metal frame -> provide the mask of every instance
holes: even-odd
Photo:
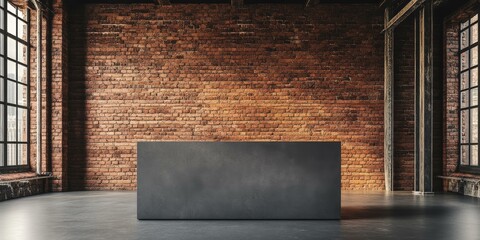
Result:
[[[471,109],[477,109],[477,119],[480,123],[480,83],[478,78],[477,81],[477,86],[473,87],[471,86],[472,76],[472,70],[477,68],[477,78],[480,71],[480,37],[478,33],[480,29],[480,22],[478,18],[474,22],[470,22],[472,17],[478,14],[478,10],[474,15],[469,16],[467,26],[463,28],[460,25],[459,32],[459,38],[458,45],[459,49],[458,58],[459,58],[458,65],[459,72],[457,76],[459,80],[458,85],[459,92],[458,97],[459,102],[458,111],[458,124],[459,128],[458,131],[459,135],[458,146],[458,170],[462,172],[475,173],[480,173],[480,166],[471,166],[471,147],[477,145],[479,159],[477,160],[480,164],[480,146],[479,142],[480,138],[480,124],[477,125],[477,142],[475,143],[471,142],[472,122]],[[468,111],[468,134],[466,143],[462,143],[462,122],[461,117],[464,110]],[[468,146],[468,165],[462,165],[462,146]],[[468,65],[466,69],[462,70],[461,67],[461,57],[464,52],[468,52]],[[461,49],[462,40],[461,37],[462,32],[468,30],[468,45],[463,49]],[[477,46],[477,65],[471,65],[471,50]],[[471,42],[472,37],[471,28],[475,24],[477,24],[477,42],[473,44]],[[468,72],[468,87],[462,89],[461,75]],[[471,91],[473,89],[477,89],[477,105],[472,105]],[[461,107],[462,97],[462,93],[466,93],[468,96],[468,105],[465,107]]]
[[[1,0],[3,3],[3,7],[0,6],[0,10],[4,13],[3,19],[4,25],[4,30],[0,29],[0,31],[3,35],[4,46],[3,55],[0,54],[4,59],[3,67],[4,69],[4,76],[0,78],[4,85],[4,99],[0,102],[3,106],[4,113],[3,114],[4,125],[2,130],[5,138],[0,143],[3,147],[3,166],[0,166],[0,173],[24,171],[30,170],[30,87],[30,48],[31,46],[29,42],[30,36],[30,10],[26,8],[26,20],[19,17],[17,6],[15,12],[11,12],[7,7],[8,0]],[[26,46],[27,53],[25,63],[19,61],[18,50],[18,43],[15,47],[15,51],[16,59],[13,59],[8,56],[8,50],[7,43],[8,37]],[[12,107],[15,109],[16,119],[16,123],[15,141],[8,141],[8,107]],[[19,141],[19,118],[18,120],[19,109],[25,109],[27,114],[26,127],[27,135],[25,141]],[[8,145],[12,143],[15,147],[16,161],[16,165],[7,166]],[[16,22],[15,35],[8,32],[7,25],[8,14],[14,15]],[[15,103],[9,103],[7,94],[8,84],[9,82],[15,84]],[[21,39],[18,35],[18,22],[20,21],[26,24],[27,32],[26,40]],[[18,91],[19,86],[26,87],[26,103],[24,106],[19,104]],[[22,165],[18,155],[19,145],[25,145],[27,149],[26,156],[26,163]],[[18,79],[18,66],[20,65],[26,68],[26,82],[24,83]],[[9,61],[15,63],[15,69],[16,79],[9,78],[7,69]]]

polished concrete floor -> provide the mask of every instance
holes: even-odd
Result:
[[[136,194],[132,192],[68,192],[66,193],[54,193],[0,202],[0,240],[45,239],[53,240],[82,239],[205,239],[211,240],[262,239],[429,239],[480,239],[480,199],[451,194],[438,194],[431,196],[414,196],[410,193],[397,193],[389,195],[382,193],[342,193],[342,220],[316,221],[164,221],[137,221],[136,216]]]

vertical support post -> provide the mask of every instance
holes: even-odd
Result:
[[[422,194],[433,192],[433,153],[432,149],[433,137],[433,30],[433,21],[432,0],[427,0],[416,14],[415,27],[415,71],[415,143],[415,193]]]
[[[384,66],[384,163],[385,185],[386,192],[393,191],[393,139],[394,121],[393,117],[394,101],[393,103],[394,93],[393,85],[394,77],[394,32],[393,28],[385,30]],[[384,21],[386,27],[390,19],[389,9],[385,7]]]

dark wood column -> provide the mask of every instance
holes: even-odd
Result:
[[[394,103],[394,91],[393,87],[394,75],[394,28],[387,28],[384,33],[385,40],[384,59],[384,164],[385,186],[385,191],[393,191],[393,139],[394,121],[393,117]],[[385,28],[389,24],[390,18],[389,9],[386,7],[384,16]]]
[[[428,0],[423,3],[416,13],[415,26],[415,73],[415,164],[415,184],[414,191],[421,194],[433,192],[432,152],[433,114],[433,46],[433,24],[432,1]]]

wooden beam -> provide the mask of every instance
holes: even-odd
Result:
[[[393,140],[394,118],[393,114],[394,106],[394,91],[393,87],[394,83],[394,29],[388,29],[384,34],[385,47],[384,52],[384,164],[385,186],[385,191],[393,191]],[[389,9],[385,7],[384,23],[387,24],[389,20]]]
[[[235,7],[240,7],[244,5],[244,0],[231,0],[231,5]]]
[[[381,2],[379,6],[380,7],[385,7],[386,8],[390,6],[391,2],[391,0],[385,0],[381,1]]]
[[[426,1],[424,0],[410,0],[410,2],[404,7],[392,18],[389,21],[386,25],[383,31],[385,31],[398,25],[420,6]]]
[[[415,24],[415,73],[415,143],[415,192],[422,194],[433,192],[433,151],[432,147],[433,143],[433,6],[431,0],[427,0],[420,8],[416,15]]]

